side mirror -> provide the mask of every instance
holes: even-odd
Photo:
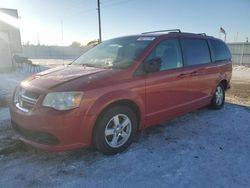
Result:
[[[143,66],[146,73],[158,72],[160,70],[161,64],[161,58],[154,58],[146,62],[144,62]]]

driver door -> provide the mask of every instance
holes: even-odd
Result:
[[[166,39],[168,40],[161,41],[152,51],[149,55],[144,62],[145,63],[155,58],[161,58],[161,64],[159,72],[148,73],[146,77],[146,122],[147,126],[159,123],[163,121],[171,118],[183,113],[187,110],[185,106],[189,101],[192,101],[192,93],[189,93],[190,89],[190,83],[191,78],[189,76],[190,70],[183,67],[183,62],[179,40],[177,39]]]

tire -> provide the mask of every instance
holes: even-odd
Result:
[[[219,84],[216,88],[216,89],[211,102],[211,105],[210,105],[212,109],[220,109],[224,106],[225,98],[225,90],[222,84]]]
[[[131,145],[136,133],[138,125],[138,121],[136,116],[134,112],[129,107],[123,106],[114,106],[104,111],[98,119],[95,126],[93,136],[93,141],[94,145],[98,150],[104,154],[108,155],[112,155],[123,152],[125,150]]]

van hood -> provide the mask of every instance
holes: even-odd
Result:
[[[92,76],[101,72],[109,71],[107,69],[88,67],[86,67],[69,65],[67,66],[63,66],[55,68],[50,69],[34,75],[28,78],[21,83],[22,86],[28,88],[33,88],[39,90],[49,90],[67,82],[72,81],[76,79],[84,77],[86,81],[92,77]]]

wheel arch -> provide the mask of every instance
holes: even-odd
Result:
[[[229,85],[228,81],[225,79],[222,80],[218,83],[223,85],[221,86],[223,86],[225,91],[228,89],[228,85]]]
[[[91,132],[90,135],[92,135],[92,140],[96,123],[101,116],[104,111],[116,105],[123,105],[128,106],[135,112],[136,116],[138,119],[138,129],[140,129],[144,126],[145,122],[143,117],[145,113],[145,107],[144,100],[143,96],[140,96],[136,93],[131,91],[127,91],[121,90],[119,91],[107,93],[103,95],[95,101],[93,105],[86,111],[86,115],[94,116],[95,117],[92,122],[90,126],[89,131]]]
[[[225,78],[223,78],[219,80],[213,89],[211,95],[213,95],[216,90],[216,88],[219,84],[223,84],[222,85],[224,89],[225,92],[229,87],[229,81]]]
[[[93,127],[93,129],[95,125],[98,120],[106,110],[115,106],[128,106],[135,114],[137,118],[138,122],[138,128],[140,128],[140,126],[142,114],[141,110],[138,104],[135,102],[129,99],[119,99],[114,101],[113,101],[105,105],[102,109],[98,114],[96,118],[96,120]]]
[[[139,106],[133,101],[128,99],[120,99],[115,101],[114,101],[110,103],[102,109],[102,110],[97,116],[94,124],[92,128],[92,144],[93,142],[94,136],[96,125],[96,121],[97,123],[100,118],[101,118],[103,113],[110,108],[117,106],[128,106],[135,114],[137,118],[138,123],[137,126],[138,126],[137,129],[140,129],[141,125],[140,127],[141,121],[141,110]]]

